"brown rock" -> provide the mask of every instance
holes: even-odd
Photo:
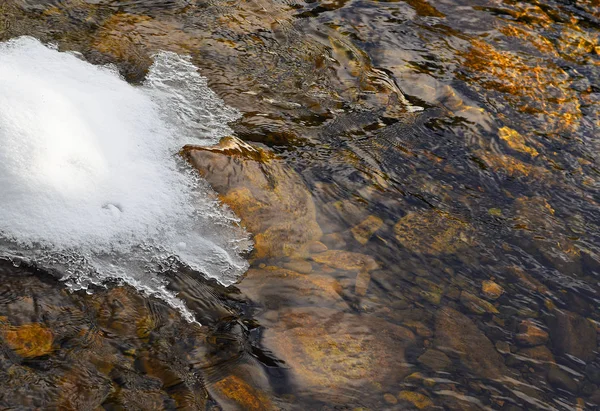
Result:
[[[588,362],[593,360],[596,356],[595,352],[597,349],[597,331],[592,323],[580,315],[567,311],[555,311],[555,316],[548,321],[549,323],[553,346],[558,354],[569,354]]]
[[[534,321],[530,320],[525,320],[520,323],[519,328],[520,333],[515,336],[520,345],[525,346],[536,346],[545,344],[548,340],[549,336],[548,333],[538,326]]]
[[[540,362],[549,363],[554,363],[555,361],[554,357],[550,350],[545,346],[541,345],[536,347],[526,348],[519,350],[519,354]]]
[[[20,356],[26,358],[31,358],[51,354],[54,337],[52,331],[42,324],[38,323],[32,323],[19,326],[8,326],[2,330],[2,335],[5,343]]]
[[[462,291],[460,297],[460,302],[471,311],[476,314],[492,313],[495,314],[499,313],[495,306],[488,302],[466,291]]]
[[[429,368],[435,371],[440,371],[444,370],[450,366],[452,362],[447,355],[440,351],[433,349],[428,349],[428,350],[419,357],[418,356],[418,361]]]
[[[254,411],[266,411],[276,409],[266,394],[260,390],[252,386],[243,379],[235,375],[231,375],[224,378],[212,386],[213,390],[217,391],[218,395],[223,397],[230,402],[234,409]]]
[[[395,225],[394,230],[398,241],[405,247],[413,252],[438,255],[439,254],[452,254],[469,247],[473,244],[471,236],[471,231],[466,223],[462,222],[455,218],[452,218],[449,214],[432,210],[433,211],[417,212],[410,213],[404,217]]]
[[[417,392],[411,391],[401,391],[398,396],[400,400],[406,401],[412,403],[416,408],[420,409],[424,409],[433,406],[433,402],[428,397],[423,394]]]
[[[351,232],[356,241],[362,244],[366,244],[369,240],[383,225],[383,221],[381,218],[371,215],[364,220],[360,223],[352,228]]]
[[[241,219],[244,226],[254,235],[255,245],[253,256],[258,258],[307,255],[310,244],[321,238],[322,232],[316,221],[316,212],[312,197],[299,175],[286,166],[271,153],[243,142],[235,137],[225,137],[218,145],[210,147],[187,146],[183,151],[189,160],[220,195],[221,200],[228,205]]]
[[[408,329],[394,325],[375,317],[355,315],[328,309],[312,309],[305,308],[281,311],[279,319],[265,331],[264,341],[266,346],[285,362],[299,383],[314,390],[329,394],[334,390],[354,389],[359,387],[364,390],[365,384],[377,383],[392,386],[403,379],[409,372],[404,355],[405,347],[415,339],[414,334]]]
[[[355,294],[359,296],[364,296],[368,290],[371,280],[371,276],[368,271],[364,270],[360,270],[356,277],[355,284]]]
[[[489,280],[486,280],[482,282],[482,291],[485,296],[490,299],[495,300],[501,296],[504,291],[504,289],[499,285],[493,281]]]
[[[304,274],[308,274],[312,272],[312,264],[309,262],[305,260],[293,260],[291,261],[283,264],[284,268]]]
[[[316,254],[324,252],[328,250],[328,247],[323,243],[319,241],[315,241],[309,244],[309,252],[312,254]]]
[[[290,270],[268,267],[264,269],[250,269],[240,284],[239,287],[247,296],[256,301],[267,301],[273,296],[285,305],[287,301],[290,305],[296,305],[301,302],[305,301],[311,304],[315,303],[324,304],[337,302],[341,300],[340,296],[342,288],[338,281],[329,276],[312,274],[308,275],[298,273]]]
[[[477,327],[470,319],[463,314],[449,307],[444,307],[438,311],[436,318],[436,330],[435,345],[440,350],[454,352],[459,354],[462,364],[474,373],[486,378],[495,379],[508,374],[508,370],[504,364],[502,358],[495,349],[490,341]]]
[[[553,386],[573,393],[577,393],[577,384],[566,372],[562,370],[557,366],[551,366],[548,372],[547,378],[549,383]]]
[[[311,257],[315,262],[326,265],[333,268],[348,271],[363,271],[361,270],[371,271],[380,267],[372,257],[362,254],[338,250],[328,250],[328,251],[315,255]]]

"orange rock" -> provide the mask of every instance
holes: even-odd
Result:
[[[274,410],[275,408],[267,395],[263,392],[253,387],[241,378],[234,375],[230,375],[214,384],[213,388],[219,392],[220,394],[233,402],[243,410],[254,411],[263,411]]]
[[[499,285],[493,281],[489,280],[486,280],[482,282],[482,291],[485,296],[493,300],[494,300],[500,297],[504,291],[504,289]]]
[[[428,397],[423,394],[413,391],[401,391],[398,396],[402,400],[410,402],[419,409],[422,409],[433,406],[433,402]]]
[[[363,270],[370,271],[380,268],[378,264],[372,257],[362,254],[339,250],[329,250],[311,257],[315,262],[326,265],[333,268],[348,271],[359,271]]]
[[[5,343],[20,356],[26,358],[31,358],[46,355],[52,352],[53,339],[54,339],[52,331],[42,324],[38,323],[32,323],[19,326],[12,326],[3,330],[2,333]]]

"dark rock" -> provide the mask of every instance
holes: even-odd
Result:
[[[569,354],[588,362],[593,360],[596,356],[595,352],[597,348],[597,333],[595,327],[585,318],[577,314],[567,311],[556,311],[554,317],[549,319],[550,328],[553,345],[557,354]]]
[[[577,384],[567,373],[563,371],[557,366],[551,366],[548,372],[547,378],[549,383],[553,386],[573,393],[577,393]]]
[[[418,358],[419,362],[433,370],[438,371],[443,370],[447,368],[451,365],[451,361],[446,354],[440,351],[433,349],[429,349]]]
[[[503,375],[508,374],[508,370],[505,365],[502,359],[490,341],[477,327],[470,319],[463,314],[449,307],[444,307],[438,311],[436,318],[436,335],[435,344],[437,348],[443,351],[455,352],[459,354],[462,364],[474,373],[486,378],[495,379]]]
[[[519,329],[520,333],[515,336],[520,345],[529,347],[541,345],[545,344],[547,341],[549,336],[547,332],[545,331],[532,320],[525,320],[519,325]]]

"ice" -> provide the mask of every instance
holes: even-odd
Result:
[[[160,272],[173,258],[226,285],[233,283],[248,266],[241,254],[250,246],[246,233],[239,227],[234,215],[219,204],[210,188],[177,155],[183,144],[211,144],[230,131],[226,125],[240,114],[225,105],[208,87],[189,58],[166,52],[157,54],[144,86],[134,87],[123,80],[113,68],[90,65],[75,54],[60,52],[28,36],[0,44],[0,255],[21,258],[63,273],[65,282],[75,289],[116,279],[167,300],[191,318],[183,306],[168,289]]]

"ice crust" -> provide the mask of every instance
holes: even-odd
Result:
[[[238,225],[234,215],[219,204],[210,188],[177,154],[184,144],[211,144],[230,131],[226,125],[240,114],[226,105],[211,91],[189,58],[166,52],[158,53],[143,86],[132,86],[122,79],[114,68],[90,65],[76,54],[61,52],[30,37],[23,37],[0,44],[0,255],[9,258],[23,259],[61,272],[66,283],[77,290],[112,279],[122,281],[166,300],[180,309],[189,318],[193,317],[168,289],[160,272],[176,260],[228,286],[248,267],[241,254],[250,246],[247,235]]]

